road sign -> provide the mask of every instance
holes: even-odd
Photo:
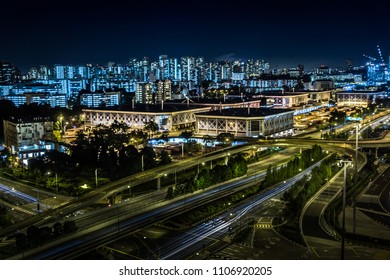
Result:
[[[348,121],[362,121],[363,119],[364,118],[357,117],[353,117],[347,116],[346,119]]]

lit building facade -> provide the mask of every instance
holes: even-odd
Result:
[[[136,103],[151,104],[153,103],[153,88],[151,83],[137,83],[136,85],[135,98]]]
[[[26,93],[24,94],[12,94],[0,97],[0,99],[8,100],[12,101],[15,105],[15,106],[19,107],[20,105],[27,104],[35,103],[40,104],[49,104],[52,108],[56,107],[60,107],[64,108],[67,107],[67,99],[65,94],[59,94],[37,93]]]
[[[337,104],[337,106],[345,106],[356,107],[354,106],[363,107],[367,107],[371,104],[375,104],[378,97],[386,96],[386,92],[382,91],[383,92],[365,91],[341,91],[335,93]]]
[[[270,106],[271,105],[276,107],[285,108],[289,108],[294,107],[301,106],[308,103],[309,99],[309,94],[306,92],[302,93],[293,93],[289,92],[287,93],[279,92],[275,92],[265,93],[265,92],[260,95],[266,99],[266,105]]]
[[[232,109],[228,109],[205,112],[196,114],[196,134],[203,135],[217,136],[221,133],[230,133],[238,137],[279,137],[291,135],[294,133],[293,126],[293,110],[283,109],[253,108],[234,108]]]
[[[55,95],[40,93],[28,93],[30,94],[26,94],[26,103],[29,104],[33,103],[42,104],[48,104],[53,108],[57,107],[61,107],[63,108],[67,107],[67,99],[65,94],[53,94]]]
[[[8,100],[12,101],[15,105],[15,106],[19,107],[19,106],[27,103],[27,96],[24,94],[11,94],[4,96],[0,97],[0,99]]]
[[[53,149],[52,145],[44,143],[47,141],[53,141],[53,122],[48,120],[40,119],[29,120],[15,119],[3,120],[4,128],[4,143],[10,150],[12,154],[17,154],[20,160],[36,157],[43,155],[48,150]]]
[[[4,62],[0,61],[0,84],[10,84],[15,83],[15,82],[17,79],[18,71],[12,64],[8,62]]]
[[[156,102],[160,102],[162,100],[171,100],[172,98],[172,82],[169,80],[160,80],[156,82]]]
[[[121,110],[109,110],[87,109],[82,109],[86,117],[86,125],[91,126],[104,125],[109,126],[116,121],[120,123],[124,123],[133,129],[143,129],[146,123],[152,121],[158,124],[160,130],[164,130],[175,131],[179,129],[194,127],[196,121],[195,114],[198,113],[208,111],[212,108],[208,107],[188,108],[181,106],[170,106],[162,104],[157,105],[151,105],[141,106],[137,105],[137,107],[133,109]]]
[[[121,101],[121,93],[119,92],[108,92],[106,93],[84,93],[80,95],[80,105],[86,106],[89,107],[106,107],[119,105]]]

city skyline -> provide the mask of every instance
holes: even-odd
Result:
[[[384,59],[388,62],[389,39],[384,37],[385,31],[385,8],[383,4],[374,2],[367,6],[357,6],[350,3],[337,3],[329,0],[320,7],[314,6],[307,2],[291,3],[259,3],[244,0],[234,5],[215,1],[211,3],[182,3],[178,1],[171,1],[163,4],[152,1],[144,3],[122,3],[112,0],[109,5],[97,5],[87,1],[79,2],[71,1],[64,5],[47,1],[6,3],[5,8],[3,35],[5,44],[0,44],[0,60],[11,62],[23,72],[27,72],[29,68],[41,65],[66,64],[74,65],[91,64],[106,64],[110,61],[125,65],[132,57],[140,58],[147,56],[156,61],[159,55],[165,54],[169,57],[200,56],[211,62],[220,59],[264,59],[273,67],[288,68],[303,64],[306,71],[324,64],[333,67],[344,67],[347,58],[351,58],[354,66],[362,65],[367,60],[362,54],[378,57],[376,46],[382,47]]]

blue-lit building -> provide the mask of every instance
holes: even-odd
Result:
[[[4,96],[0,97],[0,99],[9,100],[11,101],[18,107],[24,104],[29,104],[33,103],[42,104],[49,104],[52,108],[56,107],[60,107],[64,108],[67,107],[67,99],[65,94],[59,94],[39,93],[27,93],[23,94],[11,94]]]
[[[98,107],[107,107],[119,105],[121,102],[121,92],[108,92],[106,93],[84,93],[80,95],[80,105],[86,106],[91,108]]]
[[[27,93],[29,94],[25,94],[27,98],[26,99],[26,103],[29,104],[33,103],[42,104],[49,104],[51,108],[59,107],[66,108],[67,106],[67,99],[65,94],[55,94],[35,93]]]
[[[27,104],[27,96],[24,94],[8,94],[10,95],[2,96],[0,97],[0,101],[1,99],[5,100],[9,100],[12,101],[15,105],[15,106],[19,107],[20,105]]]

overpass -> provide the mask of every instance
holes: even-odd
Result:
[[[269,145],[274,144],[278,144],[279,145],[283,143],[289,144],[293,144],[298,145],[303,142],[307,144],[313,144],[323,145],[329,144],[338,145],[344,147],[348,146],[354,148],[356,147],[356,140],[336,140],[324,139],[302,138],[279,138],[281,139],[265,140],[259,140],[258,143],[262,145],[268,143]],[[382,138],[377,138],[369,140],[365,139],[366,140],[358,140],[358,148],[373,148],[386,147],[390,147],[390,133],[387,132]]]

